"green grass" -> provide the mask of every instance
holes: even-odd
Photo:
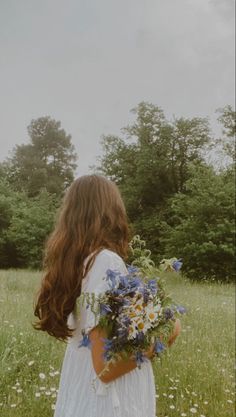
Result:
[[[176,342],[161,359],[155,360],[154,367],[157,389],[157,417],[176,417],[181,416],[234,417],[234,389],[235,385],[234,374],[234,289],[233,285],[191,283],[177,275],[167,275],[165,284],[175,300],[187,307],[188,311],[187,315],[182,318],[182,333]],[[56,390],[58,386],[60,368],[65,348],[65,344],[59,342],[40,332],[34,331],[31,324],[34,319],[32,313],[33,297],[38,286],[41,273],[26,271],[0,271],[0,317],[1,327],[0,350],[0,416],[5,417],[51,417],[53,413],[52,407],[56,400]],[[45,378],[41,379],[39,374],[44,374]]]

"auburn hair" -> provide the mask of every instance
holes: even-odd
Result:
[[[65,340],[73,335],[73,330],[68,327],[67,320],[70,313],[74,310],[77,298],[80,294],[82,280],[93,264],[96,256],[103,249],[110,249],[125,259],[128,255],[130,232],[125,207],[118,188],[115,183],[101,175],[84,175],[75,180],[66,192],[56,223],[54,230],[47,241],[44,256],[44,274],[35,305],[34,314],[39,319],[34,325],[35,329],[45,331],[59,340]],[[88,255],[91,255],[85,267],[84,262]]]

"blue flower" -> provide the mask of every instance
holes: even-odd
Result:
[[[181,314],[187,313],[186,312],[186,308],[184,306],[178,305],[180,306],[176,306],[176,311]]]
[[[159,354],[160,353],[165,349],[165,345],[161,342],[158,340],[155,342],[154,349],[154,351]]]
[[[103,316],[108,314],[112,312],[112,310],[109,305],[102,303],[100,305],[100,314],[103,315]]]
[[[129,286],[129,281],[128,276],[126,276],[120,275],[119,280],[119,286],[126,288]]]
[[[164,311],[164,315],[166,320],[168,320],[172,318],[173,318],[174,314],[173,310],[170,308],[166,308]]]
[[[127,327],[131,324],[131,320],[128,316],[124,316],[121,321],[122,324],[126,327]]]
[[[120,327],[122,328],[118,328],[117,332],[118,334],[118,338],[121,339],[125,338],[126,339],[128,335],[128,329],[125,327]]]
[[[142,282],[140,278],[136,277],[132,278],[129,282],[129,287],[131,290],[135,290],[139,288],[141,285],[142,287]]]
[[[143,352],[139,351],[137,351],[135,355],[135,359],[138,367],[140,368],[142,363],[146,361],[147,361],[147,359],[144,354]]]
[[[138,342],[142,342],[144,339],[144,334],[141,330],[141,332],[138,332],[136,336],[136,341]]]
[[[117,276],[121,274],[120,273],[116,271],[109,269],[107,269],[106,274],[107,275],[106,278],[107,281],[111,281],[109,283],[112,289],[114,289],[116,287],[117,283]]]
[[[113,340],[105,338],[102,339],[104,343],[104,350],[107,351],[111,349],[112,349],[113,345]]]
[[[110,339],[105,339],[107,338],[103,339],[102,339],[104,343],[104,349],[103,356],[104,360],[108,361],[110,360],[112,356],[112,352],[111,351],[113,347],[113,341]]]
[[[180,261],[183,261],[180,259],[175,261],[172,263],[172,265],[173,269],[177,272],[180,270],[183,264],[184,263]]]
[[[134,273],[139,272],[139,268],[132,265],[127,265],[127,269],[130,274]]]
[[[78,347],[89,347],[90,349],[91,343],[91,342],[89,338],[89,335],[87,334],[83,331],[82,332],[83,338],[80,343]]]
[[[144,303],[148,303],[150,297],[150,293],[147,287],[148,286],[143,286],[143,287],[139,289],[139,290],[143,297]]]
[[[151,279],[153,280],[149,280],[147,284],[148,289],[150,290],[153,295],[155,295],[157,293],[157,289],[158,289],[157,283],[155,279]]]

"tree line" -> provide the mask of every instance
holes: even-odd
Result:
[[[121,136],[106,135],[102,139],[103,153],[95,166],[91,168],[92,172],[103,174],[114,181],[119,186],[126,205],[129,221],[134,234],[138,233],[147,243],[152,252],[153,259],[158,263],[162,258],[176,256],[183,259],[183,272],[192,279],[200,280],[206,279],[228,281],[234,278],[234,160],[235,113],[229,105],[218,111],[218,120],[222,127],[222,134],[220,139],[213,137],[207,118],[175,118],[169,121],[161,108],[150,103],[142,102],[134,109],[134,123],[122,129]],[[74,178],[77,165],[77,157],[71,138],[61,127],[60,123],[47,116],[32,121],[28,128],[29,144],[15,146],[11,156],[0,165],[0,267],[27,267],[40,268],[44,243],[53,226],[56,212],[64,192]],[[212,165],[206,157],[210,153],[216,157],[216,148],[221,154]],[[220,166],[219,163],[225,157],[228,164]]]

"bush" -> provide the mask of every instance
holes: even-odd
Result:
[[[175,256],[183,258],[183,266],[182,270],[191,278],[196,280],[207,279],[223,281],[229,281],[233,280],[235,275],[234,250],[234,180],[233,171],[229,170],[227,172],[216,174],[210,167],[197,167],[193,177],[186,183],[186,194],[177,194],[171,202],[172,226],[169,226],[169,230],[166,236],[163,240],[166,247],[167,256],[171,256],[174,252]]]

